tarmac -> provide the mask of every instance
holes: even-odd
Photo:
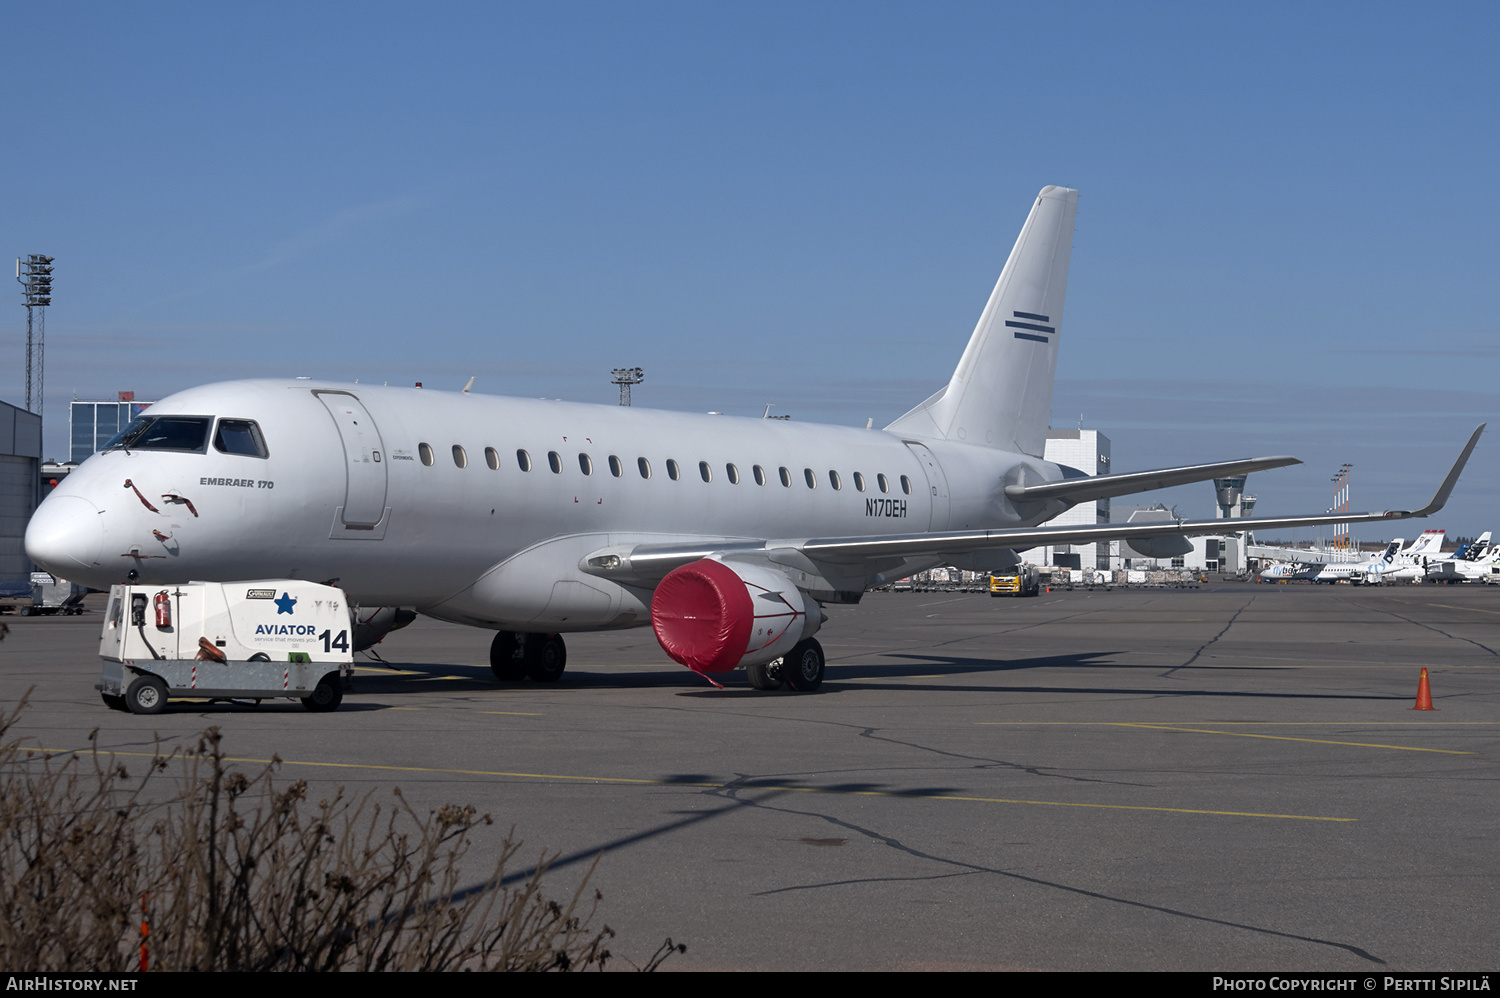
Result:
[[[53,751],[86,748],[90,734],[127,760],[215,725],[247,770],[277,755],[283,780],[308,779],[313,800],[337,786],[382,798],[396,785],[418,810],[470,803],[497,820],[471,858],[478,877],[507,827],[525,841],[520,878],[541,855],[556,856],[542,883],[565,896],[589,873],[621,967],[645,961],[666,936],[689,946],[663,969],[980,969],[1290,971],[1494,970],[1500,963],[1500,586],[1316,587],[1221,583],[1194,590],[1056,591],[1028,599],[957,593],[871,594],[857,607],[832,607],[822,633],[828,676],[817,694],[754,692],[738,672],[721,691],[666,659],[648,629],[568,636],[569,667],[560,684],[496,683],[487,665],[490,633],[421,619],[357,660],[356,688],[334,714],[315,714],[288,700],[252,705],[175,702],[160,716],[108,711],[96,692],[101,596],[83,617],[6,618],[11,630],[0,645],[0,699],[11,706],[31,690],[13,734]],[[1436,711],[1413,711],[1420,667],[1427,667]]]

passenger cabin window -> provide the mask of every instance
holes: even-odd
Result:
[[[712,469],[706,461],[700,461],[699,466],[700,475],[703,481],[707,483],[712,481]]]
[[[726,474],[728,479],[731,484],[739,484],[740,480],[740,474],[737,468],[733,463],[726,464]]]
[[[859,472],[855,472],[853,475],[853,480],[857,491],[862,493],[866,491],[866,483],[863,475]]]
[[[521,449],[517,449],[516,455],[519,468],[523,472],[528,472],[532,470],[532,461],[528,451]]]
[[[581,472],[586,476],[592,475],[593,467],[590,456],[585,453],[579,453],[578,459]]]
[[[668,459],[666,463],[667,471],[670,479],[674,481],[679,480],[680,474],[680,469],[677,463],[674,459]]]
[[[560,456],[556,451],[548,451],[548,459],[549,467],[554,474],[560,474],[562,469],[562,464]]]
[[[434,463],[434,454],[433,450],[429,444],[425,442],[421,442],[418,449],[421,462],[424,466],[432,467]]]
[[[651,467],[649,462],[646,458],[640,457],[637,462],[640,475],[643,479],[651,479]]]
[[[817,488],[817,479],[814,471],[809,468],[804,468],[804,478],[808,488],[813,489]]]
[[[906,475],[901,475],[900,480],[903,493],[909,495],[912,493],[912,488],[910,480]]]
[[[465,449],[460,445],[455,444],[452,448],[452,454],[455,465],[461,469],[467,467],[468,460]]]
[[[608,459],[609,467],[612,475],[618,478],[623,475],[623,466],[621,461],[616,455],[610,455]]]
[[[206,451],[209,429],[213,419],[207,416],[147,416],[135,419],[122,431],[106,444],[104,449],[147,450],[189,452],[202,453]]]
[[[487,466],[492,470],[498,470],[500,461],[498,451],[492,447],[486,447],[484,452]]]
[[[790,472],[786,467],[783,466],[779,468],[779,475],[781,483],[784,487],[790,488],[792,483]]]
[[[763,486],[766,484],[766,476],[763,468],[758,464],[753,466],[753,476],[756,484]]]
[[[269,455],[257,423],[251,420],[235,419],[220,419],[214,438],[214,448],[222,453],[263,458]],[[375,459],[379,461],[379,452],[375,451]]]
[[[877,475],[877,482],[880,493],[889,493],[889,483],[887,477],[882,473]]]
[[[835,490],[841,490],[841,478],[839,474],[836,470],[830,470],[828,474],[831,488]]]

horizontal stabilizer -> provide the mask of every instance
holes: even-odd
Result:
[[[1061,500],[1073,505],[1094,500],[1143,492],[1163,488],[1302,463],[1299,459],[1289,456],[1270,456],[1147,471],[1077,478],[1035,485],[1008,485],[1004,494],[1013,501]]]

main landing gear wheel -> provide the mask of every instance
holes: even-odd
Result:
[[[809,638],[797,643],[784,659],[780,670],[788,686],[796,692],[811,692],[817,690],[823,681],[825,668],[825,657],[820,644],[815,639]]]
[[[527,665],[522,654],[522,644],[515,632],[501,631],[494,636],[490,652],[490,662],[492,671],[497,679],[503,681],[518,681],[526,677]]]
[[[157,714],[162,712],[168,700],[168,688],[162,680],[155,676],[141,676],[131,683],[125,693],[125,705],[130,712],[138,714]]]
[[[320,679],[310,695],[301,699],[304,706],[309,710],[315,712],[329,712],[337,709],[342,699],[342,690],[338,674],[331,671]]]
[[[780,690],[784,682],[782,673],[784,660],[776,660],[770,663],[746,666],[746,673],[752,687],[757,690],[768,691]]]
[[[528,634],[525,639],[524,654],[526,674],[535,682],[556,682],[563,674],[566,663],[566,649],[562,636],[555,634]]]

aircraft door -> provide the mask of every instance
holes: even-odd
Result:
[[[387,488],[387,475],[384,449],[377,427],[360,401],[348,392],[313,392],[328,410],[340,434],[345,459],[346,481],[346,496],[341,519],[345,526],[356,529],[373,529],[384,516]]]
[[[911,441],[905,441],[906,445],[919,460],[926,478],[931,514],[928,530],[943,530],[948,527],[950,515],[950,500],[947,480],[945,475],[932,452],[924,445]],[[921,486],[920,482],[915,484]]]

